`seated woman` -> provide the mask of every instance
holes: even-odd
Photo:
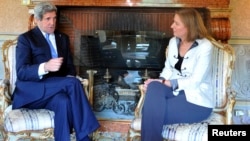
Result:
[[[194,9],[181,9],[175,13],[173,23],[171,26],[174,36],[170,39],[168,49],[168,54],[165,62],[165,66],[162,71],[159,79],[149,79],[145,81],[144,87],[146,92],[145,99],[142,111],[141,140],[144,141],[162,141],[163,139],[161,134],[162,132],[163,125],[178,123],[192,123],[201,121],[207,118],[211,113],[214,106],[212,89],[212,66],[211,62],[212,58],[213,45],[209,40],[211,37],[204,25],[201,15]]]

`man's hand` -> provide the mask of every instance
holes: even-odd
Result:
[[[45,71],[50,72],[55,72],[59,70],[63,62],[63,58],[61,57],[57,58],[53,58],[49,60],[49,61],[45,63],[44,67]]]

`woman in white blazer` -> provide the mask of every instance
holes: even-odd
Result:
[[[165,66],[162,71],[159,79],[149,79],[144,82],[144,86],[146,94],[142,112],[142,118],[141,141],[163,141],[161,134],[163,125],[178,123],[189,123],[198,122],[207,118],[211,113],[214,106],[211,81],[212,77],[212,54],[213,46],[210,40],[212,38],[204,25],[201,15],[194,9],[188,8],[186,9],[182,9],[176,12],[174,16],[174,20],[171,26],[174,36],[170,39],[167,52],[167,57],[165,62]]]

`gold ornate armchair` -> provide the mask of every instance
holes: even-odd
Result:
[[[11,103],[11,95],[14,89],[15,85],[16,76],[15,65],[15,51],[17,40],[8,40],[4,42],[2,49],[4,68],[5,79],[0,80],[0,123],[3,128],[1,132],[5,141],[15,141],[21,139],[31,139],[29,140],[40,139],[42,140],[47,139],[54,139],[53,133],[54,121],[54,112],[44,109],[38,109],[34,110],[28,109],[20,109],[12,110]],[[88,80],[78,77],[82,83],[88,98],[89,98],[87,89],[88,85]],[[74,134],[72,134],[72,139],[74,138]]]
[[[208,125],[217,124],[232,124],[232,112],[235,102],[235,93],[231,89],[231,78],[232,72],[234,68],[235,56],[234,50],[231,46],[227,44],[223,44],[217,41],[211,40],[214,46],[213,59],[213,76],[214,78],[213,85],[215,85],[214,93],[216,94],[214,98],[216,107],[214,108],[213,112],[209,118],[203,121],[198,123],[188,124],[181,124],[163,125],[162,136],[164,140],[175,141],[193,141],[195,140],[200,141],[204,141],[208,140]],[[135,118],[132,120],[130,129],[128,135],[128,141],[140,140],[141,120],[141,111],[143,104],[144,99],[146,94],[142,91],[142,84],[140,87],[141,92],[141,96],[135,111]]]

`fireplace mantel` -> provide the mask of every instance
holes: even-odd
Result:
[[[112,7],[195,7],[200,8],[204,7],[219,8],[228,8],[230,1],[231,0],[212,0],[214,1],[208,0],[31,0],[33,5],[42,1],[48,1],[52,2],[56,5],[61,6],[96,6],[107,7],[105,6]]]

